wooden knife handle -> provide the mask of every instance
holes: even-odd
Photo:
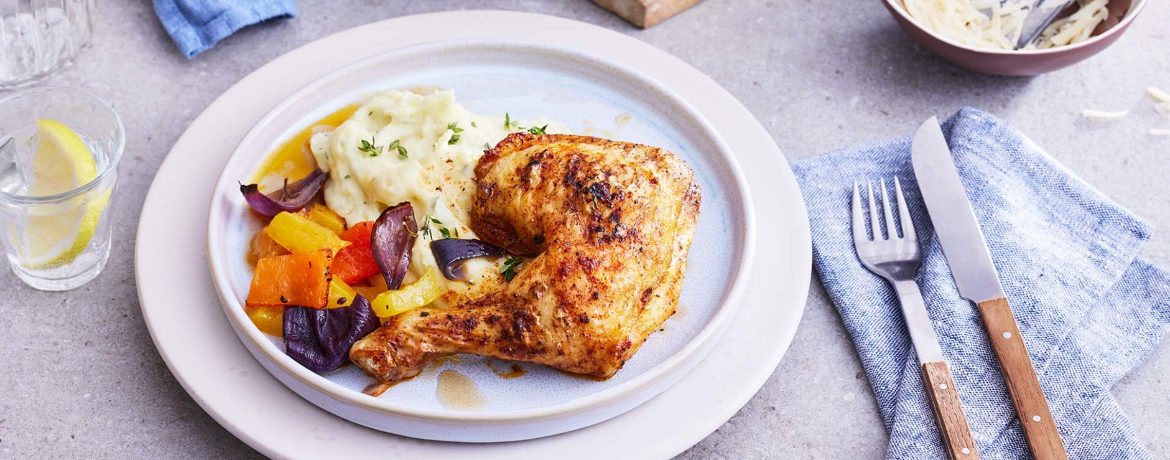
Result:
[[[1006,298],[999,298],[982,302],[978,304],[987,331],[1025,435],[1026,440],[1036,460],[1069,460],[1016,321]]]
[[[937,424],[939,433],[949,460],[976,460],[980,458],[966,419],[957,390],[946,362],[927,362],[922,365],[922,377]]]

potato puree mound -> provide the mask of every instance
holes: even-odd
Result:
[[[429,221],[430,235],[420,234],[412,251],[411,266],[405,282],[409,283],[437,265],[429,247],[431,240],[443,238],[440,229],[464,239],[477,237],[469,227],[469,213],[475,186],[474,168],[482,154],[512,132],[547,124],[544,120],[531,122],[514,120],[506,128],[505,117],[483,116],[471,112],[457,102],[453,90],[440,91],[425,95],[395,90],[375,96],[358,108],[351,117],[331,132],[316,133],[309,143],[319,167],[331,175],[323,190],[326,204],[352,224],[376,219],[386,207],[405,201],[412,202],[420,228]],[[499,260],[477,259],[465,264],[471,283],[446,281],[450,292],[443,299],[448,303],[456,303],[486,291],[501,282],[498,272]],[[550,123],[547,133],[567,133],[561,125]]]

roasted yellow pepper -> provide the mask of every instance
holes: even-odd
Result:
[[[413,309],[425,306],[436,300],[445,292],[438,282],[435,270],[430,270],[427,274],[410,285],[404,286],[397,290],[388,291],[381,294],[371,302],[372,308],[377,316],[384,318],[391,317]]]
[[[302,253],[325,249],[332,249],[334,254],[342,248],[351,244],[342,239],[335,233],[329,229],[299,214],[281,212],[272,219],[266,231],[273,240],[283,247],[294,253]]]
[[[254,324],[261,332],[278,337],[282,337],[283,329],[283,312],[285,307],[281,306],[260,306],[258,307],[245,307],[245,311]]]
[[[382,274],[379,273],[367,279],[370,286],[352,286],[353,289],[371,301],[388,290],[386,283]]]
[[[346,228],[344,219],[329,208],[323,205],[316,205],[308,212],[310,220],[330,230],[336,234],[344,232]]]
[[[357,293],[355,290],[339,278],[335,277],[330,283],[328,298],[326,308],[333,308],[346,307],[352,304]]]

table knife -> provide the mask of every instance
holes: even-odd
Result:
[[[932,223],[961,296],[977,304],[1030,449],[1037,460],[1068,460],[1067,455],[1020,331],[1000,282],[979,224],[960,178],[945,138],[936,118],[932,117],[917,130],[911,148],[913,168]]]

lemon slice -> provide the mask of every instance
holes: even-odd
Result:
[[[96,230],[102,213],[108,201],[108,191],[95,200],[85,204],[87,196],[83,195],[58,205],[61,210],[50,209],[30,217],[25,232],[25,244],[24,265],[29,268],[49,268],[67,264],[75,259],[88,245]],[[29,196],[50,196],[71,191],[95,179],[98,171],[93,155],[77,133],[59,121],[40,118],[37,122],[37,134],[38,144],[32,163],[33,178],[28,190]]]

